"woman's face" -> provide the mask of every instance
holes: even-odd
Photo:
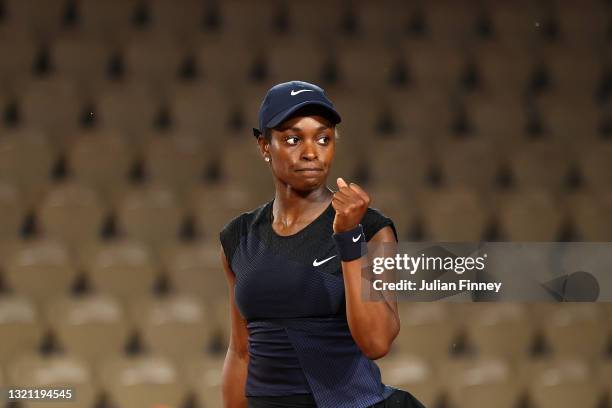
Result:
[[[271,130],[271,136],[269,144],[260,137],[260,147],[263,155],[271,157],[269,163],[275,177],[284,183],[299,191],[308,191],[324,185],[331,166],[335,151],[335,126],[323,116],[313,115],[292,117]]]

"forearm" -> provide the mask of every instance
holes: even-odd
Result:
[[[222,388],[224,408],[247,408],[247,400],[245,394],[245,386],[246,382],[249,357],[247,352],[238,352],[230,347],[227,352],[223,369]]]
[[[400,326],[397,316],[389,303],[382,297],[377,300],[367,301],[362,298],[362,278],[361,274],[362,258],[347,262],[342,262],[342,267],[345,289],[347,317],[352,336],[360,348],[369,358],[374,359],[380,358],[387,354],[392,343],[399,332]]]

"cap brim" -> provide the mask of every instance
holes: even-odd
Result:
[[[266,125],[267,128],[273,128],[280,124],[292,114],[302,107],[310,105],[316,105],[324,107],[327,111],[334,124],[341,123],[341,117],[335,109],[329,105],[319,101],[304,101],[289,108],[279,113],[272,117],[270,121]]]

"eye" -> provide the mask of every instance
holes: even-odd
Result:
[[[326,135],[322,135],[321,137],[317,139],[317,142],[322,145],[327,145],[329,143],[330,137]]]
[[[297,136],[286,136],[288,137],[284,140],[290,145],[296,145],[298,143],[299,139]]]

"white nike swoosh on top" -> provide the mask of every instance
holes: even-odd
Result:
[[[313,266],[319,266],[333,258],[337,256],[338,255],[335,255],[318,262],[316,258],[313,262]]]
[[[357,237],[352,237],[353,242],[356,242],[360,239],[361,235],[360,233]]]
[[[304,89],[300,90],[297,91],[293,90],[291,92],[291,96],[294,96],[300,93],[305,92],[313,92],[314,90],[307,89]]]

